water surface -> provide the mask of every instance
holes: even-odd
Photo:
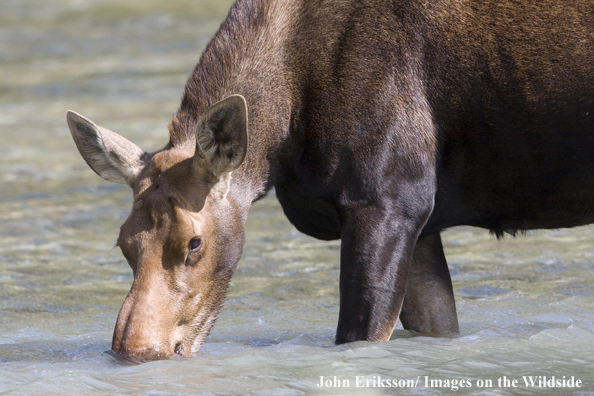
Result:
[[[248,219],[246,245],[221,316],[197,358],[157,362],[136,366],[120,366],[102,352],[109,350],[115,318],[132,281],[132,274],[114,243],[132,202],[128,188],[110,184],[97,177],[79,156],[66,127],[65,111],[73,109],[137,142],[144,150],[155,150],[167,143],[166,124],[177,108],[185,82],[201,52],[229,8],[230,1],[152,0],[1,0],[0,9],[0,393],[33,395],[64,394],[249,394],[258,395],[355,394],[594,394],[594,227],[536,232],[524,237],[497,241],[483,230],[460,228],[444,232],[444,244],[452,272],[462,335],[454,338],[417,337],[398,326],[390,342],[332,346],[338,312],[339,244],[305,237],[288,224],[273,196],[255,204]],[[573,377],[582,381],[582,388],[555,390],[526,387],[522,376]],[[349,388],[317,388],[321,375],[328,379],[349,380]],[[415,387],[396,390],[372,386],[387,379]],[[498,378],[517,381],[517,388],[499,386]],[[461,380],[470,381],[471,388],[457,388]],[[369,387],[357,388],[357,381],[369,381]],[[440,380],[425,388],[426,380]]]

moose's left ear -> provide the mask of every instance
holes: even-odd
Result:
[[[106,180],[117,183],[127,184],[132,187],[136,178],[145,165],[145,153],[137,146],[120,135],[98,125],[76,112],[69,110],[67,114],[67,122],[74,141],[83,158],[91,168],[100,176]]]
[[[247,103],[242,95],[233,95],[211,106],[198,120],[195,131],[197,144],[196,155],[206,159],[214,175],[219,178],[225,173],[231,172],[241,165],[246,155],[248,141],[247,132]]]

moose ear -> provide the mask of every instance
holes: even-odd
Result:
[[[242,164],[246,154],[248,141],[247,132],[247,106],[244,97],[240,95],[233,95],[211,106],[198,120],[195,131],[197,144],[196,154],[207,161],[213,173],[217,177],[234,170]]]
[[[106,180],[117,183],[133,185],[134,180],[141,170],[144,164],[142,158],[145,153],[136,145],[116,133],[97,125],[92,121],[73,111],[69,110],[67,114],[67,122],[74,141],[81,155],[94,172]]]

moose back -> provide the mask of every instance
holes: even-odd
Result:
[[[429,334],[451,334],[459,331],[451,281],[440,238],[440,230],[457,225],[484,227],[499,236],[529,229],[571,227],[594,222],[594,5],[592,1],[433,0],[238,0],[203,54],[186,85],[180,108],[169,124],[169,143],[157,153],[147,153],[124,138],[70,110],[66,118],[77,148],[90,167],[106,180],[131,186],[134,196],[133,209],[121,228],[117,242],[133,271],[134,281],[117,319],[111,349],[121,357],[140,361],[195,354],[214,324],[243,247],[245,221],[251,204],[273,187],[288,219],[303,233],[325,240],[341,239],[340,278],[340,305],[336,343],[388,340],[399,316],[405,328]]]

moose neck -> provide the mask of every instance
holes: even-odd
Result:
[[[242,206],[248,207],[252,202],[265,194],[273,185],[278,166],[278,153],[289,130],[291,107],[291,73],[287,69],[285,59],[285,43],[292,35],[290,31],[297,13],[293,2],[269,0],[246,1],[240,0],[231,8],[229,15],[205,50],[199,62],[188,81],[179,111],[174,117],[170,126],[170,143],[175,146],[195,139],[194,128],[197,118],[213,104],[233,94],[240,94],[246,99],[248,110],[248,150],[243,165],[233,173],[231,188],[241,189]]]

